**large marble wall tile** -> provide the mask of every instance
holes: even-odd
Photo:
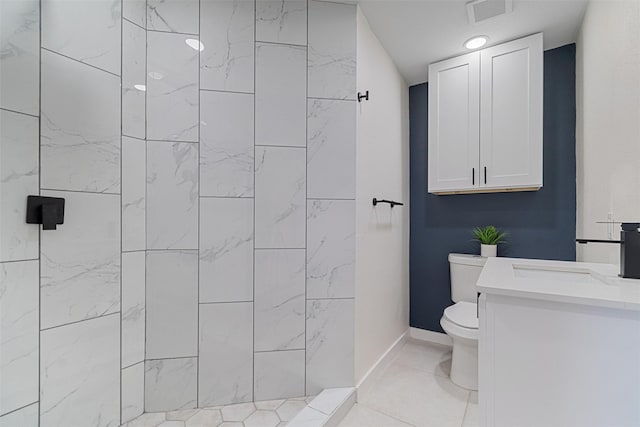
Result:
[[[121,314],[122,318],[122,367],[126,367],[142,361],[145,357],[145,251],[140,251],[136,252],[122,253],[122,310]]]
[[[118,313],[43,331],[41,335],[40,386],[40,414],[42,427],[57,426],[80,426],[111,427],[120,425],[120,321]]]
[[[267,352],[255,353],[255,382],[254,386],[255,400],[269,400],[305,396],[305,350]]]
[[[147,29],[152,30],[193,34],[198,34],[199,30],[199,0],[147,0]]]
[[[38,351],[39,329],[39,269],[38,260],[0,263],[0,376],[2,383],[0,387],[0,415],[15,410],[38,400]]]
[[[326,388],[343,387],[349,387],[354,385],[354,299],[335,299],[333,300],[311,300],[307,302],[307,336],[306,359],[306,395],[314,395]]]
[[[39,194],[39,168],[38,164],[39,156],[39,127],[37,118],[7,111],[1,109],[0,114],[0,236],[0,262],[38,258],[38,225],[25,224],[26,212],[26,197],[31,194]]]
[[[310,0],[309,5],[308,41],[309,51],[308,64],[309,68],[308,73],[309,83],[308,96],[315,98],[356,99],[356,5]]]
[[[183,409],[196,408],[197,402],[198,361],[196,357],[152,360],[145,361],[145,391],[144,395],[146,412],[171,411]]]
[[[58,225],[57,231],[41,231],[41,328],[47,328],[120,311],[120,196],[114,195],[66,192],[43,191],[43,196],[66,198],[64,225]]]
[[[198,145],[190,143],[173,143],[148,141],[147,149],[147,249],[198,249]]]
[[[199,390],[199,406],[203,407],[248,402],[253,400],[252,390],[253,372],[253,303],[240,303],[200,304]]]
[[[303,349],[305,345],[305,249],[270,249],[268,250],[257,250],[255,254],[255,351]]]
[[[200,178],[200,196],[247,197],[253,196],[254,170],[254,95],[248,94],[202,91],[200,97],[201,105]]]
[[[198,327],[198,258],[197,251],[156,251],[147,253],[146,318],[146,359],[154,359],[196,356],[198,343],[197,331]]]
[[[122,6],[123,8],[123,18],[127,19],[143,28],[146,28],[146,16],[147,12],[146,7],[146,0],[122,0],[123,4]]]
[[[122,137],[122,251],[146,250],[146,141],[127,137]]]
[[[121,60],[121,0],[70,1],[66,0],[47,0],[42,2],[42,47],[105,70],[120,76]]]
[[[200,302],[216,302],[249,301],[253,300],[253,199],[247,198],[200,198],[200,245],[199,260]]]
[[[120,193],[120,144],[121,140],[120,99],[120,78],[105,72],[53,53],[42,50],[41,168],[43,189],[70,190],[95,192]],[[55,3],[74,5],[79,2],[57,1]],[[100,2],[80,2],[90,4]]]
[[[306,147],[306,47],[298,46],[256,43],[256,84],[255,107],[255,140],[257,145],[296,146]]]
[[[352,101],[321,100],[317,99],[308,101],[308,133],[307,137],[308,193],[308,198],[329,198],[350,199],[355,198],[356,128],[356,103]]]
[[[254,83],[254,27],[255,5],[254,1],[238,0],[221,1],[217,0],[201,0],[200,13],[201,29],[200,34],[204,49],[201,54],[200,74],[201,78],[200,87],[206,89],[253,93]]]
[[[307,207],[307,291],[307,298],[345,298],[354,297],[355,269],[355,200],[335,200],[331,201],[309,200]]]
[[[263,147],[256,147],[256,171],[255,210],[256,214],[255,223],[256,241],[254,245],[258,248],[305,248],[305,214],[306,192],[306,150],[301,148]]]
[[[33,404],[0,417],[0,427],[39,427],[39,407],[37,402]]]
[[[0,1],[0,108],[8,109],[34,115],[39,115],[39,67],[40,27],[40,2],[36,0],[23,0],[19,1]]]
[[[144,409],[144,395],[145,365],[141,362],[122,370],[122,422],[123,424],[137,417],[143,413]]]
[[[199,52],[185,42],[193,37],[177,34],[149,31],[147,35],[147,138],[153,140],[187,141],[198,142],[198,117],[199,113],[198,100],[198,74]]]
[[[256,0],[256,40],[270,42],[302,45],[306,45],[307,39],[307,0]]]
[[[123,19],[122,91],[122,134],[145,140],[146,105],[145,107],[146,71],[146,30]]]

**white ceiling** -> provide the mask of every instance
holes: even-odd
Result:
[[[465,41],[476,35],[485,35],[490,37],[487,47],[541,31],[544,33],[544,50],[561,46],[576,41],[579,30],[588,0],[513,0],[513,12],[474,24],[468,22],[465,6],[468,0],[360,0],[359,4],[373,31],[392,58],[409,85],[425,82],[428,78],[427,64],[468,52],[462,45]]]

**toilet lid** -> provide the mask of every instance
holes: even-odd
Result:
[[[468,302],[459,302],[446,308],[444,314],[448,320],[462,327],[473,329],[478,329],[479,325],[477,315],[477,304]]]

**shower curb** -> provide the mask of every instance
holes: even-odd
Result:
[[[289,427],[335,427],[339,424],[356,402],[356,391],[355,387],[348,387],[344,388],[337,388],[325,389],[317,396],[299,413],[286,425]]]

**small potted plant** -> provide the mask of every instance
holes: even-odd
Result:
[[[486,257],[497,257],[497,245],[506,241],[507,233],[499,230],[492,225],[481,227],[477,227],[473,229],[474,240],[481,242],[481,256]]]

